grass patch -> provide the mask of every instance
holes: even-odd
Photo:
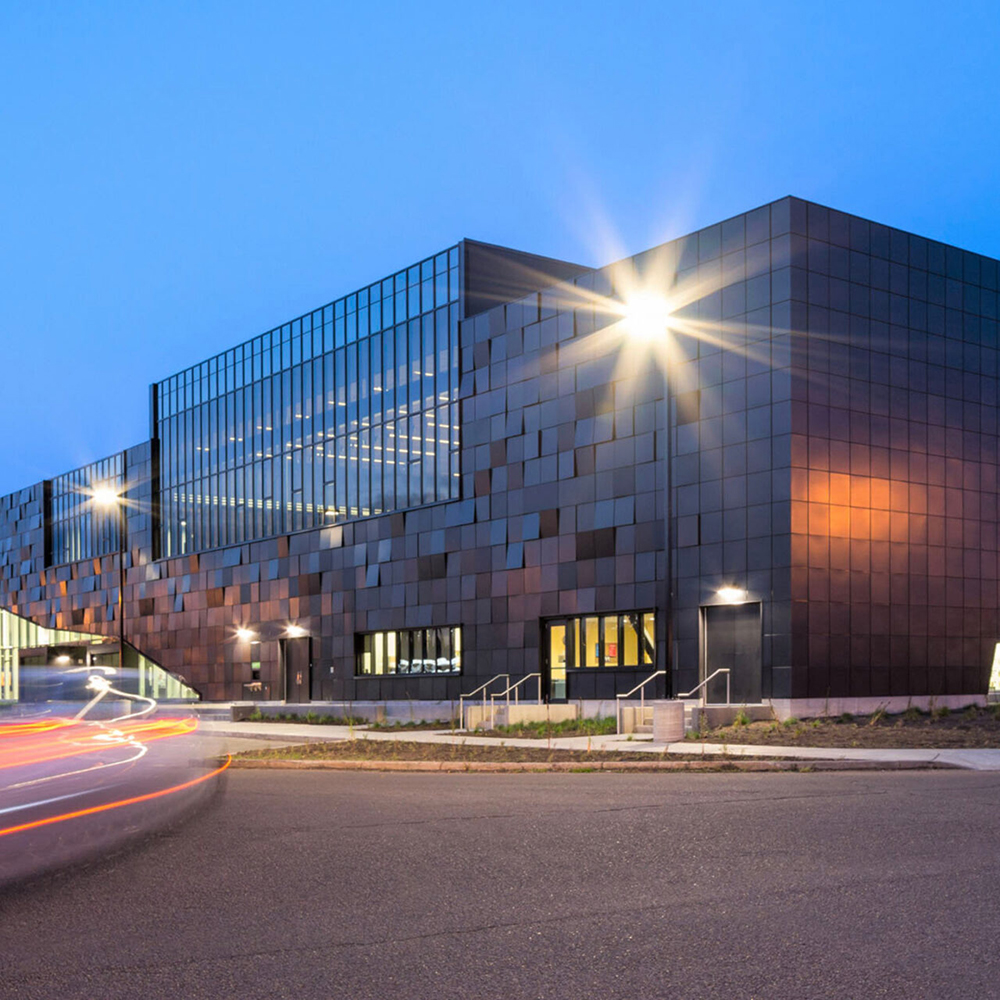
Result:
[[[554,723],[549,721],[529,722],[498,726],[494,729],[480,734],[521,738],[537,738],[542,739],[560,737],[610,735],[616,734],[616,719],[610,716],[606,717],[566,720]]]
[[[378,721],[367,724],[366,728],[377,731],[437,731],[457,728],[457,719],[444,719],[429,721]]]
[[[1000,712],[993,705],[983,708],[973,706],[958,712],[937,705],[929,712],[923,712],[911,706],[904,712],[890,716],[883,706],[867,716],[849,714],[802,721],[790,718],[778,726],[771,722],[753,722],[703,730],[694,737],[705,742],[762,745],[795,745],[831,748],[1000,748]]]
[[[257,709],[241,721],[262,722],[303,723],[321,725],[356,726],[369,726],[368,720],[362,717],[350,716],[320,715],[314,712],[309,712],[304,715],[279,713],[275,714],[264,714]]]

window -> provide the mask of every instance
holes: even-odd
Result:
[[[444,626],[431,628],[388,632],[363,633],[356,636],[356,676],[385,676],[419,674],[457,674],[461,672],[461,626]]]
[[[566,669],[618,668],[634,669],[655,666],[655,614],[649,610],[549,620],[545,624],[550,636],[558,639],[560,668],[564,661]]]
[[[157,438],[160,444],[160,500],[162,551],[165,556],[193,552],[459,496],[457,408],[458,318],[457,247],[406,271],[337,301],[158,384]],[[70,524],[57,530],[54,541],[72,551],[77,536],[92,529]]]
[[[103,488],[120,495],[125,489],[124,453],[115,455],[51,479],[51,491],[46,500],[46,518],[51,527],[51,541],[47,561],[50,566],[116,553],[120,547],[123,509],[121,505],[103,506],[95,500],[95,491]]]

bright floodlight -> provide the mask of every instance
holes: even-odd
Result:
[[[306,630],[301,626],[293,624],[287,625],[286,634],[292,638],[302,637],[306,635]]]
[[[250,629],[243,627],[236,628],[236,637],[242,641],[251,641],[254,637],[254,633]]]
[[[649,291],[639,291],[629,296],[625,304],[625,320],[630,335],[639,340],[652,341],[663,336],[668,326],[671,315],[671,309],[666,299],[660,294]]]
[[[116,506],[121,499],[119,494],[109,486],[95,488],[92,495],[93,500],[98,506],[110,508]]]
[[[746,599],[746,591],[740,588],[732,587],[721,587],[717,592],[719,597],[723,599],[726,603],[735,604],[744,603]]]

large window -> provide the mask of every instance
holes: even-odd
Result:
[[[171,556],[453,498],[458,495],[458,346],[459,290],[457,246],[159,383],[156,387],[157,431],[160,443],[162,553]]]
[[[556,619],[545,622],[553,648],[550,655],[550,669],[554,671],[582,668],[632,668],[653,667],[655,662],[655,614],[650,611],[629,612]]]
[[[357,639],[356,675],[363,676],[407,675],[416,674],[457,674],[461,672],[461,626],[445,626],[424,629],[358,634]]]
[[[20,700],[25,679],[21,664],[29,665],[24,652],[29,649],[40,658],[35,665],[44,667],[47,671],[56,670],[61,662],[53,657],[55,647],[62,647],[61,654],[79,653],[79,662],[114,667],[118,664],[117,644],[107,637],[61,629],[49,629],[0,608],[0,703]],[[181,680],[135,650],[135,669],[127,668],[124,676],[118,676],[118,670],[110,670],[115,685],[143,696],[163,700],[198,700],[198,694]],[[103,644],[109,645],[115,651],[110,654],[98,652],[95,648]],[[27,680],[40,672],[28,671]]]
[[[78,561],[117,552],[120,544],[121,512],[119,507],[103,507],[96,503],[93,496],[95,488],[108,488],[117,494],[124,490],[124,456],[120,453],[52,479],[49,513],[51,528],[51,564],[57,564]]]

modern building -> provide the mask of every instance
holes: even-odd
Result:
[[[213,700],[258,696],[292,700],[452,700],[496,676],[538,676],[549,700],[612,699],[657,673],[646,690],[657,695],[686,693],[708,678],[709,699],[747,703],[770,701],[779,712],[803,714],[850,699],[858,709],[891,701],[958,705],[987,695],[998,635],[997,261],[800,200],[788,197],[599,270],[467,241],[152,385],[149,441],[0,499],[0,607],[39,626],[113,638],[119,634],[119,558],[124,558],[124,613],[129,644]]]

